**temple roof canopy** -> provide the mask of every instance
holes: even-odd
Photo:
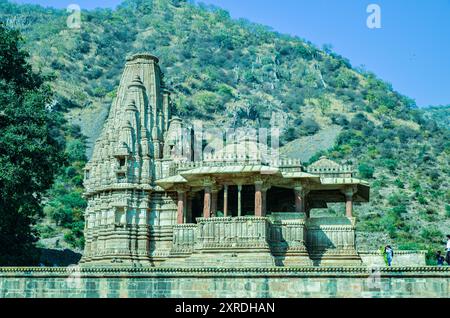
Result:
[[[250,165],[242,164],[244,165],[220,166],[209,166],[197,168],[192,170],[186,171],[179,173],[188,180],[195,176],[210,175],[243,174],[259,174],[280,175],[279,169],[273,167],[261,165]]]

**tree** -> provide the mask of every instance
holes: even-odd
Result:
[[[26,60],[29,54],[20,48],[22,40],[19,32],[11,30],[0,24],[0,243],[0,265],[27,265],[35,263],[37,254],[33,244],[36,240],[36,234],[31,227],[36,216],[40,215],[42,211],[41,205],[42,193],[52,185],[54,175],[60,165],[64,162],[63,147],[59,141],[60,131],[58,127],[60,120],[51,110],[52,93],[45,83],[46,78],[38,73],[34,73]]]

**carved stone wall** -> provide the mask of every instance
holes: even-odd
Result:
[[[207,297],[220,298],[328,298],[332,297],[349,298],[404,298],[419,297],[448,298],[450,291],[450,267],[413,267],[381,268],[376,274],[364,267],[355,267],[341,268],[331,267],[309,268],[272,268],[266,269],[257,267],[251,268],[163,268],[127,269],[110,267],[81,269],[75,268],[0,268],[0,298],[153,298],[184,298],[188,297],[201,298]]]
[[[198,234],[196,242],[196,249],[209,250],[220,250],[229,249],[236,250],[244,248],[251,248],[256,250],[261,249],[269,249],[268,241],[269,225],[266,218],[250,217],[243,217],[233,218],[230,217],[226,218],[197,218],[198,228]]]
[[[307,232],[307,245],[309,254],[315,265],[346,265],[361,264],[361,260],[356,250],[355,237],[355,218],[337,217],[335,218],[314,218],[308,219],[306,224]]]
[[[269,240],[272,253],[276,260],[276,264],[280,266],[293,266],[312,265],[307,251],[306,242],[306,234],[305,219],[299,220],[280,220],[271,222],[270,229],[270,236]]]
[[[409,267],[426,266],[426,257],[427,251],[421,251],[399,250],[395,250],[392,264],[395,266]],[[380,250],[378,251],[358,251],[358,252],[364,264],[371,267],[383,267],[387,265],[384,259],[384,256]]]
[[[175,225],[173,229],[173,240],[172,255],[176,255],[185,254],[190,255],[194,250],[197,233],[197,224],[181,224],[179,225]]]
[[[261,254],[267,259],[272,258],[276,266],[308,266],[325,264],[330,265],[356,265],[361,264],[361,259],[356,251],[354,236],[354,220],[346,218],[331,218],[284,220],[270,220],[264,217],[243,217],[237,218],[227,217],[225,218],[197,218],[197,225],[178,225],[174,227],[173,246],[170,256],[175,258],[186,257],[184,264],[200,263],[196,260],[199,255],[209,254],[218,263],[227,259],[229,255],[258,255],[252,262],[260,261]],[[169,261],[163,266],[174,265],[178,263]]]
[[[240,266],[247,267],[255,266],[256,263],[262,266],[274,266],[275,262],[270,250],[269,241],[269,237],[270,233],[267,218],[259,217],[241,217],[237,218],[227,217],[222,218],[198,218],[196,225],[178,225],[174,227],[173,248],[171,254],[171,258],[161,265],[168,267],[181,266],[194,267],[215,266],[238,267]]]

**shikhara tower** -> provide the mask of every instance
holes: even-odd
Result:
[[[163,194],[154,192],[154,181],[160,177],[164,168],[163,151],[163,136],[168,132],[170,123],[170,95],[163,87],[162,76],[157,57],[147,54],[138,54],[128,58],[116,97],[113,103],[101,134],[95,144],[92,158],[85,169],[85,183],[88,205],[85,215],[86,246],[82,262],[110,261],[117,262],[149,263],[152,257],[156,260],[168,253],[172,232],[164,227],[173,224],[176,209],[172,200]],[[154,238],[158,238],[160,244],[156,244]],[[151,229],[150,225],[159,225]]]
[[[85,213],[85,250],[81,263],[87,265],[200,267],[205,266],[253,267],[323,265],[353,265],[362,263],[355,242],[355,219],[353,215],[353,203],[369,201],[369,187],[367,182],[354,178],[352,169],[323,158],[306,168],[296,159],[274,157],[271,148],[258,142],[256,136],[242,136],[209,154],[194,157],[193,153],[203,141],[201,134],[186,128],[180,118],[171,118],[169,93],[165,90],[157,58],[149,54],[137,54],[128,59],[118,90],[102,132],[94,147],[93,155],[85,169],[85,183],[88,206]],[[314,217],[310,211],[317,208],[327,208],[327,203],[345,203],[345,212],[339,217]]]

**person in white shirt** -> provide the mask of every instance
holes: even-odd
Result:
[[[446,254],[446,261],[449,266],[450,264],[450,235],[447,235],[447,237],[448,241],[447,239],[446,249],[447,253]]]

